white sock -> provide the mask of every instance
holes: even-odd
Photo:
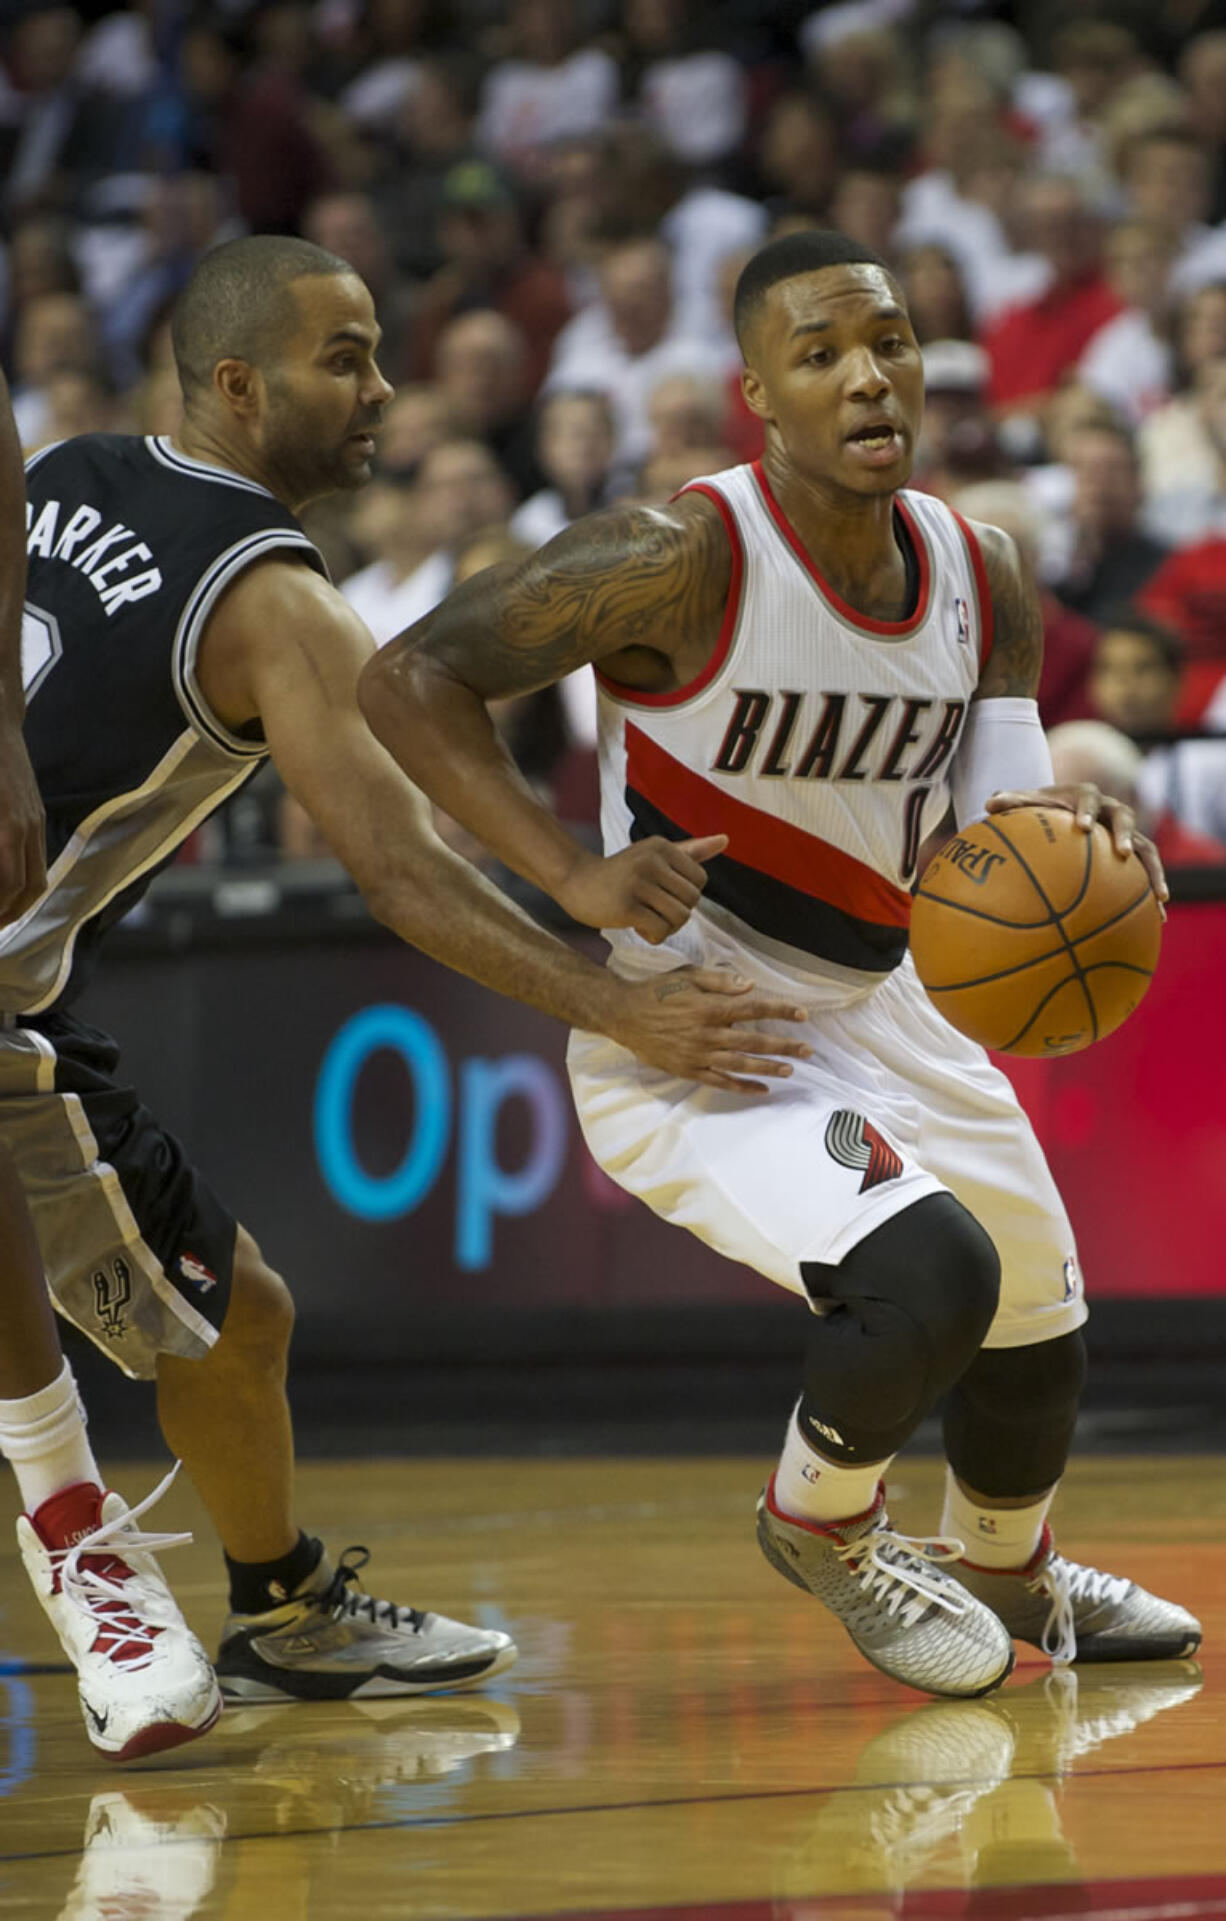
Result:
[[[1054,1488],[1032,1506],[1004,1508],[981,1506],[964,1493],[951,1470],[947,1469],[945,1499],[940,1528],[941,1533],[964,1542],[966,1559],[983,1567],[1017,1569],[1026,1565],[1037,1551],[1045,1520],[1055,1492]]]
[[[794,1518],[826,1523],[837,1522],[865,1512],[873,1504],[878,1483],[889,1464],[888,1460],[852,1468],[830,1461],[816,1451],[801,1430],[797,1419],[798,1402],[790,1421],[781,1458],[775,1476],[774,1499],[781,1512]]]
[[[63,1488],[81,1482],[103,1484],[86,1435],[85,1414],[69,1364],[65,1361],[57,1378],[29,1397],[0,1401],[0,1453],[14,1466],[25,1510],[32,1514],[41,1504]]]

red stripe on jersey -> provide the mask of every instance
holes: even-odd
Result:
[[[977,535],[961,514],[951,508],[954,517],[965,539],[976,584],[979,618],[979,667],[981,678],[991,652],[994,635],[994,609],[981,548]]]
[[[823,576],[773,493],[761,460],[753,462],[752,471],[764,502],[781,533],[830,606],[847,624],[872,635],[899,637],[911,634],[922,624],[928,612],[931,578],[931,568],[927,543],[911,511],[900,496],[895,504],[913,544],[919,570],[919,589],[916,609],[910,617],[900,622],[888,622],[869,617],[849,605]]]
[[[627,756],[626,783],[693,838],[725,832],[729,837],[728,857],[859,919],[880,925],[902,927],[909,924],[912,898],[872,868],[816,836],[738,800],[675,759],[629,721],[625,728]]]
[[[683,488],[682,493],[699,493],[709,499],[719,512],[727,534],[731,551],[731,573],[720,630],[713,652],[701,672],[681,688],[659,693],[650,693],[615,681],[595,667],[596,679],[614,698],[625,704],[654,708],[665,708],[678,705],[691,699],[708,686],[722,667],[728,655],[739,611],[744,572],[744,556],[739,530],[728,503],[717,490],[704,484]]]

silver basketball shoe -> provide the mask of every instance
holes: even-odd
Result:
[[[1185,1658],[1197,1652],[1203,1635],[1200,1622],[1185,1608],[1153,1595],[1130,1580],[1069,1561],[1055,1550],[1050,1527],[1045,1524],[1038,1548],[1028,1564],[1017,1570],[988,1569],[962,1558],[950,1570],[967,1590],[997,1615],[1013,1637],[1039,1647],[1057,1665],[1079,1662],[1146,1661]]]
[[[940,1539],[916,1539],[895,1533],[886,1515],[883,1483],[870,1511],[844,1522],[823,1525],[787,1517],[775,1506],[773,1477],[758,1501],[758,1539],[764,1555],[784,1577],[813,1594],[839,1618],[864,1658],[895,1680],[935,1695],[980,1696],[999,1686],[1012,1670],[1013,1652],[1010,1638],[993,1612],[973,1599],[945,1570],[944,1563],[956,1557],[959,1543]]]
[[[325,1553],[315,1569],[281,1605],[255,1615],[230,1614],[224,1626],[216,1668],[224,1698],[238,1702],[372,1698],[466,1689],[487,1681],[513,1664],[519,1650],[506,1633],[468,1626],[441,1615],[374,1598],[357,1586],[359,1572],[369,1558],[366,1548],[346,1548],[335,1568]]]

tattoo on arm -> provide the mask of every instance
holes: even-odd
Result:
[[[977,697],[1010,696],[1034,698],[1037,693],[1043,658],[1044,630],[1038,593],[1029,568],[1012,538],[995,528],[978,525],[977,531],[985,564],[993,606],[993,644],[977,689]]]
[[[585,517],[521,564],[493,569],[465,584],[396,646],[424,653],[487,700],[539,689],[587,663],[622,655],[635,684],[665,686],[670,680],[669,662],[687,645],[699,645],[708,629],[714,642],[730,578],[732,554],[716,510],[701,495],[659,507],[628,505]]]

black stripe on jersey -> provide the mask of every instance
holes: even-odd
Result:
[[[218,598],[235,576],[262,555],[285,549],[306,553],[322,569],[318,552],[309,540],[286,529],[269,529],[248,536],[218,556],[197,584],[183,612],[172,650],[172,675],[175,692],[188,719],[197,730],[228,755],[243,759],[261,758],[267,751],[263,740],[246,740],[224,728],[204,702],[195,680],[197,650],[206,623]]]
[[[716,904],[764,936],[831,963],[867,973],[881,974],[897,968],[908,951],[907,929],[863,920],[725,855],[704,863],[708,879],[702,899]],[[637,841],[656,835],[678,842],[690,835],[629,785],[624,793],[632,818],[630,838]]]

